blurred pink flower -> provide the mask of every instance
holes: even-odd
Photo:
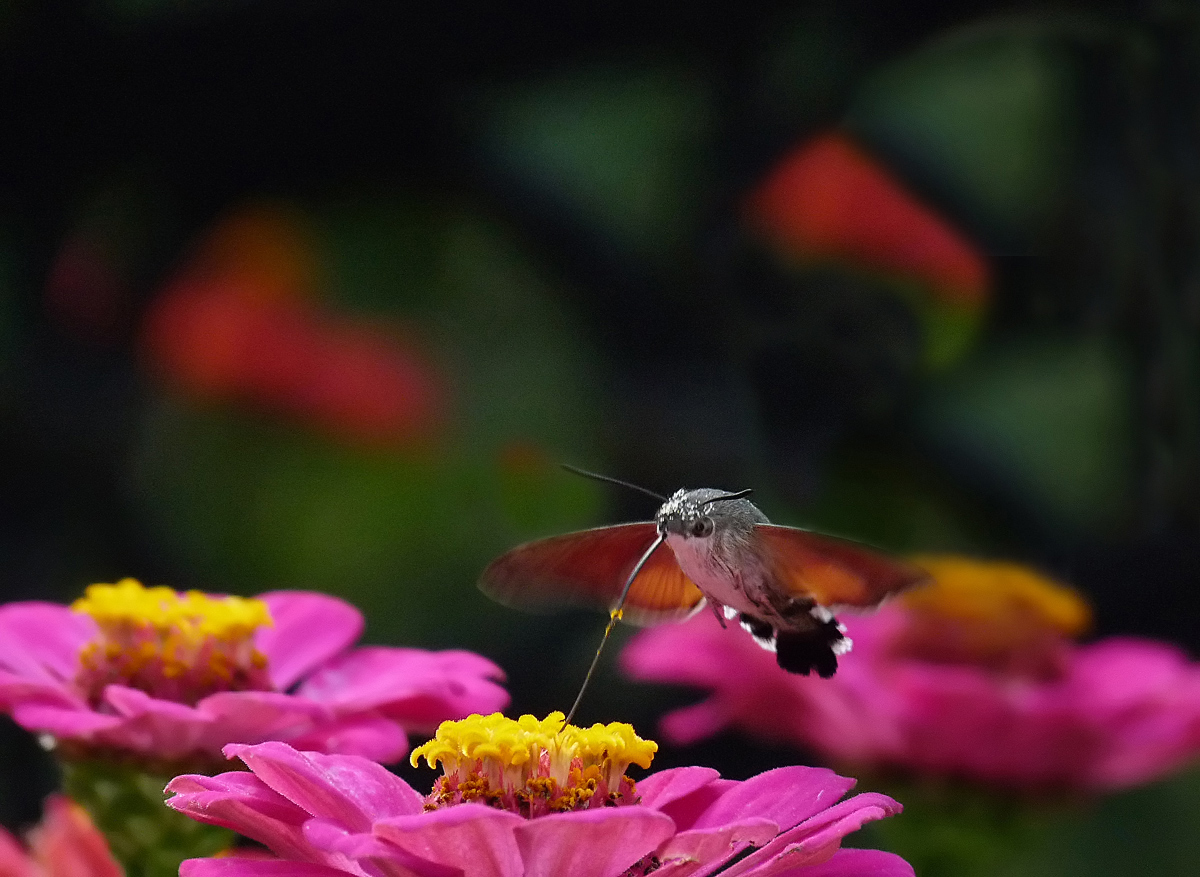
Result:
[[[912,867],[894,854],[872,850],[840,850],[841,839],[868,821],[899,813],[900,805],[882,794],[861,794],[835,804],[855,783],[826,770],[802,767],[779,768],[741,782],[721,779],[715,771],[698,766],[655,772],[636,784],[622,776],[620,792],[608,793],[601,767],[620,777],[629,761],[618,761],[622,745],[610,742],[592,754],[603,758],[575,757],[558,765],[564,785],[551,781],[561,752],[534,751],[532,762],[505,761],[505,753],[530,751],[495,729],[495,722],[519,723],[498,717],[470,717],[493,725],[474,739],[494,755],[444,764],[447,774],[428,798],[378,765],[360,758],[299,752],[282,743],[226,747],[227,755],[239,758],[251,769],[214,776],[181,776],[170,782],[168,805],[203,822],[229,827],[268,846],[280,860],[190,859],[180,867],[181,877],[262,877],[287,874],[308,877],[379,874],[413,877],[558,877],[624,877],[723,874],[727,877],[762,877],[783,872],[810,877],[912,877]],[[550,803],[551,813],[530,817],[513,811],[517,801],[527,812],[531,796]],[[466,772],[454,798],[473,797],[467,802],[450,801],[445,794],[448,777]],[[566,730],[596,737],[616,725]],[[537,774],[514,793],[512,776],[531,773]],[[527,728],[542,724],[532,717],[521,718]]]
[[[872,616],[845,619],[854,646],[830,680],[789,675],[742,630],[722,630],[709,615],[639,633],[621,656],[625,669],[638,679],[695,686],[711,693],[706,701],[665,715],[661,732],[675,743],[690,743],[728,729],[809,748],[831,762],[856,769],[893,768],[1022,788],[1116,789],[1153,780],[1183,766],[1200,754],[1200,667],[1171,645],[1143,639],[1111,638],[1080,646],[1065,637],[1086,624],[1086,612],[1065,589],[1041,589],[1030,572],[1010,565],[980,564],[953,559],[933,589],[896,600]],[[1006,656],[999,647],[1006,636],[1013,650]],[[974,597],[964,595],[974,585],[982,586]],[[996,623],[983,623],[990,612]]]
[[[333,597],[311,592],[271,592],[253,600],[209,598],[195,591],[184,595],[126,580],[115,586],[92,586],[83,611],[55,604],[28,602],[0,606],[0,709],[29,731],[49,736],[71,755],[127,754],[156,761],[217,760],[224,744],[287,740],[304,749],[354,754],[390,763],[407,753],[406,727],[427,734],[443,719],[504,707],[509,696],[496,681],[504,676],[496,665],[474,653],[385,647],[350,648],[363,631],[363,619],[355,607]],[[97,608],[100,588],[110,602]]]
[[[106,842],[82,808],[62,795],[53,795],[46,800],[43,821],[28,834],[28,850],[5,830],[0,827],[0,875],[7,877],[123,877],[123,871],[113,858]]]

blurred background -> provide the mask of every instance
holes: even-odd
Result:
[[[957,552],[1025,561],[1081,589],[1096,606],[1095,634],[1141,633],[1200,650],[1200,18],[1189,2],[802,3],[425,5],[314,0],[2,0],[0,17],[0,599],[72,600],[88,583],[135,575],[148,583],[251,594],[278,588],[324,589],[353,601],[368,617],[368,641],[479,650],[507,669],[516,713],[567,708],[603,629],[602,615],[527,616],[488,603],[473,584],[489,558],[527,538],[652,515],[653,501],[561,472],[568,462],[668,493],[681,486],[750,487],[771,519],[862,539],[895,552]],[[1071,811],[1014,874],[1193,873],[1200,779],[1193,775]],[[27,826],[56,778],[33,741],[5,719],[0,727],[0,823]],[[616,672],[612,648],[579,719],[632,721],[648,735],[658,715],[695,695],[632,683]],[[730,738],[684,751],[663,750],[656,764],[708,763],[735,777],[804,757]]]

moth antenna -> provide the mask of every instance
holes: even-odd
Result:
[[[664,535],[660,532],[654,541],[644,553],[628,577],[616,605],[610,612],[610,617],[601,640],[573,704],[563,724],[570,724],[580,704],[595,671],[602,652],[616,624],[622,617],[624,604],[633,582],[653,553],[664,541]]]
[[[587,471],[568,464],[560,464],[563,469],[578,475],[595,480],[621,486],[642,493],[663,502],[668,501],[666,497],[641,486],[615,478]]]
[[[713,502],[732,500],[744,498],[752,494],[754,489],[749,488],[733,493],[729,493],[718,496],[706,501],[705,504]]]

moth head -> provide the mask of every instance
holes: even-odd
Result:
[[[738,524],[744,518],[753,523],[754,517],[748,515],[748,510],[758,511],[745,498],[752,491],[746,490],[734,493],[708,488],[692,490],[681,489],[671,496],[659,509],[655,517],[659,532],[665,536],[674,534],[689,538],[708,538],[718,531]]]

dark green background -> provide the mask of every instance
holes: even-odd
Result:
[[[486,603],[472,584],[487,559],[523,538],[652,514],[652,503],[558,473],[555,461],[586,465],[666,493],[680,486],[751,487],[771,518],[862,538],[894,551],[963,551],[1027,561],[1079,587],[1096,603],[1096,634],[1141,633],[1195,647],[1200,573],[1200,20],[1188,3],[995,3],[423,4],[193,0],[0,1],[0,598],[71,600],[87,583],[131,575],[155,583],[252,593],[277,587],[320,588],[347,596],[367,612],[371,641],[479,649],[509,670],[515,710],[540,712],[567,706],[603,625],[596,615],[524,616]],[[223,216],[252,202],[284,205],[306,224],[328,313],[408,325],[447,377],[450,418],[432,450],[363,450],[268,409],[198,404],[155,379],[138,344],[141,321],[194,241]],[[931,291],[846,264],[790,267],[747,232],[740,217],[744,194],[792,145],[839,125],[982,250],[997,278],[987,311],[950,319],[929,304]],[[938,849],[967,849],[996,874],[1193,874],[1200,807],[1194,776],[1100,802],[964,803],[914,789],[907,821],[872,837],[940,870]],[[67,239],[96,240],[120,292],[98,326],[47,303],[47,274]],[[0,725],[0,822],[28,825],[54,776],[27,736]],[[580,718],[632,720],[649,734],[656,716],[692,695],[631,684],[613,671],[612,650]],[[725,738],[689,751],[662,750],[660,765],[708,762],[735,776],[812,756]],[[504,467],[510,448],[534,448],[539,465]]]

